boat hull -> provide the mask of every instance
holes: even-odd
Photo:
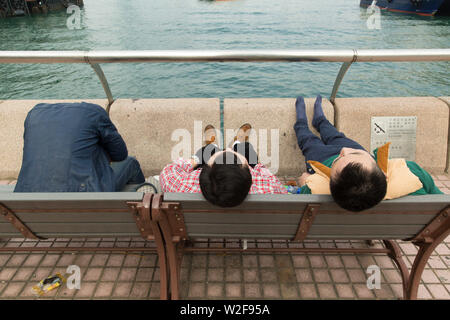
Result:
[[[408,0],[378,0],[375,5],[379,7],[383,10],[402,13],[415,14],[423,16],[431,16],[435,15],[439,8],[444,2],[444,0],[418,0],[414,1]],[[360,0],[360,6],[366,8],[372,4],[373,0]]]

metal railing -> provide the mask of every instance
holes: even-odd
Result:
[[[352,64],[356,62],[415,62],[450,61],[450,49],[397,49],[363,50],[349,49],[347,50],[201,50],[171,50],[131,51],[0,51],[0,64],[13,63],[40,63],[44,64],[59,63],[88,63],[93,69],[99,78],[108,99],[108,111],[114,100],[107,80],[99,64],[104,63],[150,63],[173,62],[301,62],[343,62],[335,81],[329,101],[334,102],[340,85],[346,73]]]

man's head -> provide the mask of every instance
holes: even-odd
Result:
[[[387,183],[386,176],[369,153],[363,150],[348,148],[343,148],[340,154],[334,161],[331,168],[330,189],[333,198],[338,205],[345,209],[352,211],[361,211],[372,207],[379,203],[385,196],[387,189]]]
[[[201,191],[204,197],[210,202],[215,205],[223,207],[233,207],[242,203],[247,196],[252,184],[252,178],[247,160],[244,156],[230,149],[226,149],[225,151],[217,152],[210,158],[206,166],[203,166],[199,179]]]

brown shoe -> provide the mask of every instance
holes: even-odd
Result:
[[[214,126],[210,124],[209,124],[205,127],[204,132],[204,141],[205,145],[208,145],[215,142],[216,140],[216,130]]]
[[[234,141],[244,142],[248,141],[250,133],[251,133],[252,126],[248,123],[244,123],[239,129],[236,136],[234,137]]]

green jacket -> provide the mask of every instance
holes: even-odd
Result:
[[[415,195],[438,194],[444,194],[436,186],[430,174],[423,169],[416,163],[412,161],[406,161],[407,166],[412,173],[418,177],[423,185],[424,187],[414,192],[408,195]],[[332,162],[339,156],[337,155],[331,157],[322,163],[326,166],[331,168]],[[310,188],[306,185],[300,189],[300,194],[311,194]],[[374,151],[375,159],[377,161],[377,150]]]

